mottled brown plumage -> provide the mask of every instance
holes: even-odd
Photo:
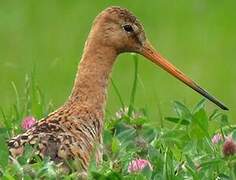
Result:
[[[110,36],[114,36],[113,38],[119,38],[117,35],[113,34],[115,30],[114,24],[125,23],[137,23],[135,18],[128,10],[117,7],[110,7],[97,16],[85,45],[83,55],[78,70],[72,93],[68,100],[64,105],[54,112],[50,114],[45,118],[41,119],[38,123],[26,132],[11,139],[8,143],[10,152],[13,157],[21,156],[24,151],[24,145],[28,144],[35,145],[38,150],[38,154],[42,157],[49,156],[53,161],[60,162],[66,159],[80,159],[82,168],[86,170],[88,166],[90,158],[93,152],[95,152],[97,162],[99,162],[101,158],[100,146],[102,143],[102,135],[104,112],[106,97],[106,92],[109,75],[112,69],[113,64],[118,54],[126,48],[122,46],[120,40],[114,48],[114,43],[115,39],[111,41]]]
[[[109,7],[98,15],[95,20],[92,27],[85,45],[83,55],[80,62],[72,93],[67,102],[57,110],[41,120],[29,130],[11,139],[8,143],[11,156],[16,157],[22,155],[26,144],[34,145],[38,151],[38,154],[42,157],[48,156],[53,160],[57,162],[62,162],[66,159],[79,159],[83,170],[87,170],[93,151],[95,153],[97,163],[101,158],[102,130],[103,128],[104,110],[106,99],[106,93],[109,76],[116,58],[120,53],[127,52],[136,52],[143,55],[166,70],[192,88],[205,96],[222,107],[225,107],[204,91],[191,80],[184,75],[184,74],[163,58],[152,48],[145,36],[142,26],[132,13],[125,9],[118,7]]]

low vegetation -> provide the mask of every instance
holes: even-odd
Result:
[[[112,84],[116,91],[121,103],[121,108],[117,112],[106,119],[104,130],[103,162],[97,168],[93,160],[91,161],[88,174],[89,179],[195,179],[236,179],[236,126],[231,125],[226,115],[217,110],[211,112],[207,112],[202,100],[192,108],[187,107],[181,102],[175,101],[173,105],[176,116],[163,118],[159,117],[160,125],[153,124],[147,113],[146,109],[137,108],[134,104],[137,81],[137,74],[138,60],[135,58],[135,76],[129,105],[125,106],[114,82]],[[34,79],[34,75],[26,76],[25,90],[23,95],[19,95],[17,89],[14,84],[12,85],[16,95],[16,103],[8,110],[1,108],[0,125],[0,179],[74,179],[78,176],[77,167],[73,162],[68,162],[70,165],[70,171],[64,172],[55,164],[48,159],[42,160],[34,156],[35,163],[31,164],[30,162],[34,155],[34,149],[28,146],[23,156],[17,159],[9,158],[6,140],[15,135],[23,131],[22,123],[25,117],[32,116],[39,119],[45,116],[54,109],[53,105],[45,102],[43,94]]]

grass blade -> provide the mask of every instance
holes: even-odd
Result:
[[[125,107],[125,106],[120,93],[112,78],[111,77],[111,81],[112,87],[113,87],[116,94],[119,100],[123,110]]]
[[[134,63],[134,79],[131,93],[129,107],[128,115],[131,116],[131,114],[134,108],[134,104],[135,96],[137,88],[138,72],[138,58],[136,54],[133,55]]]

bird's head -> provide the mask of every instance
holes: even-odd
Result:
[[[184,83],[211,101],[224,110],[229,110],[226,106],[215,98],[189,78],[168,61],[159,54],[152,46],[146,37],[143,26],[137,19],[129,10],[118,7],[109,7],[100,13],[95,20],[93,26],[91,34],[96,35],[92,37],[98,40],[100,45],[109,47],[114,49],[117,53],[117,54],[125,52],[135,52],[142,55],[153,62]]]
[[[143,46],[146,41],[145,33],[144,32],[143,27],[134,15],[126,9],[125,9],[118,7],[110,7],[101,12],[95,20],[94,25],[92,29],[96,32],[96,37],[99,38],[101,44],[107,46],[115,48],[115,49],[118,53],[127,52],[141,52],[141,50]]]

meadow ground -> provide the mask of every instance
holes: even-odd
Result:
[[[232,0],[222,2],[218,1],[173,1],[159,0],[133,2],[105,1],[94,2],[80,1],[33,1],[27,0],[23,2],[13,1],[0,1],[0,8],[0,88],[0,95],[1,101],[0,106],[6,108],[14,102],[14,92],[11,86],[11,82],[15,83],[21,92],[24,86],[24,77],[35,69],[35,76],[48,101],[52,101],[56,106],[62,104],[69,95],[73,82],[84,44],[94,18],[100,11],[111,5],[118,5],[129,8],[141,21],[151,42],[162,54],[184,72],[228,105],[231,110],[228,114],[232,119],[236,116],[236,111],[232,110],[236,106],[235,79],[236,58],[235,47],[236,35],[235,37],[236,26],[234,22],[236,14],[234,9],[236,2]],[[136,106],[148,108],[154,120],[159,121],[154,118],[160,116],[157,109],[161,108],[162,114],[174,113],[171,108],[173,100],[180,100],[191,106],[200,100],[200,96],[159,68],[157,68],[151,63],[140,57],[139,82],[138,95],[136,101]],[[128,94],[130,94],[133,68],[130,55],[124,54],[119,57],[113,71],[112,77],[120,91],[124,101],[128,102]],[[107,110],[114,113],[119,107],[119,103],[112,88],[110,88]],[[216,108],[211,103],[207,103],[209,110]]]
[[[236,126],[231,124],[227,116],[218,110],[211,112],[205,111],[205,100],[202,100],[192,108],[189,108],[180,102],[175,101],[173,108],[176,112],[175,116],[159,117],[159,123],[153,123],[147,108],[139,108],[135,106],[136,95],[137,90],[138,74],[134,73],[132,87],[132,91],[129,97],[130,100],[126,107],[121,95],[114,82],[112,84],[120,103],[120,109],[115,113],[111,113],[106,119],[103,134],[103,161],[97,167],[93,158],[91,159],[88,172],[88,179],[138,179],[142,180],[157,179],[230,179],[236,179]],[[37,149],[37,145],[32,147],[26,144],[23,156],[16,158],[9,157],[6,140],[15,135],[28,129],[36,122],[34,117],[41,117],[45,116],[55,108],[52,105],[45,102],[44,95],[37,84],[32,74],[26,79],[24,93],[23,95],[19,95],[17,88],[13,83],[15,94],[15,102],[8,111],[0,110],[2,118],[0,124],[0,177],[3,179],[39,179],[43,178],[50,179],[76,179],[83,175],[79,173],[80,167],[79,161],[66,161],[67,169],[61,168],[60,164],[55,164],[47,158],[43,160],[36,155]],[[139,62],[136,55],[134,58],[135,73],[138,72]]]
[[[91,165],[90,176],[103,178],[111,176],[113,178],[123,176],[134,178],[127,171],[128,166],[132,159],[139,158],[149,159],[153,167],[153,172],[146,169],[140,174],[135,174],[143,178],[163,178],[167,179],[188,177],[201,180],[206,174],[211,178],[235,178],[235,156],[226,157],[222,151],[225,138],[232,133],[234,139],[234,125],[236,113],[234,109],[236,105],[235,80],[236,57],[235,48],[236,37],[235,10],[236,2],[232,0],[226,1],[188,1],[184,0],[172,1],[161,0],[141,1],[135,3],[131,0],[126,2],[112,1],[107,2],[99,1],[94,2],[78,1],[26,1],[0,1],[0,84],[1,112],[0,119],[1,147],[6,147],[3,140],[22,131],[20,125],[23,118],[27,115],[32,115],[39,119],[63,103],[70,93],[73,82],[84,44],[94,18],[101,10],[111,5],[118,5],[130,9],[141,21],[151,42],[162,54],[180,69],[221,100],[229,107],[230,112],[214,111],[218,108],[207,100],[204,107],[203,103],[195,105],[201,100],[200,96],[184,85],[140,56],[138,58],[138,70],[136,92],[132,92],[134,73],[134,60],[130,54],[121,55],[118,59],[112,74],[113,86],[110,85],[106,112],[107,120],[104,138],[107,150],[104,157],[104,164],[100,169],[96,169]],[[57,178],[60,173],[54,169],[54,165],[47,161],[43,162],[39,161],[32,169],[32,175],[22,170],[28,166],[29,153],[24,156],[17,164],[11,165],[7,163],[7,158],[1,159],[1,173],[7,179],[19,176],[36,177],[52,177]],[[117,88],[123,103],[133,110],[116,114],[122,106],[114,84]],[[215,144],[210,140],[215,133],[220,133],[222,139]],[[3,148],[0,152],[1,157],[7,157],[7,150]],[[132,144],[132,138],[137,140],[136,145]],[[135,99],[131,98],[135,93]],[[72,173],[71,177],[77,175]],[[127,138],[131,134],[131,139]]]

